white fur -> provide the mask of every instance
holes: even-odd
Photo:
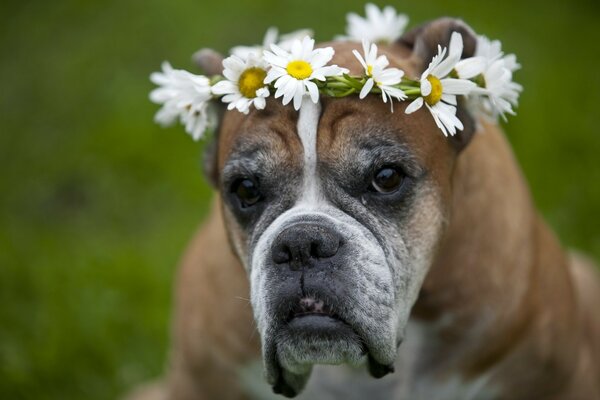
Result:
[[[317,132],[321,108],[320,103],[314,104],[309,97],[304,97],[300,111],[297,126],[297,131],[302,143],[304,152],[304,162],[303,191],[299,201],[306,206],[311,205],[315,206],[321,202],[322,197],[320,193],[318,176],[317,171]]]

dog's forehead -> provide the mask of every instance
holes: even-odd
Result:
[[[425,163],[435,154],[439,156],[445,152],[448,147],[444,137],[440,135],[434,122],[428,114],[418,112],[409,116],[405,113],[406,103],[394,103],[392,112],[389,102],[385,103],[375,96],[358,101],[350,98],[338,99],[324,99],[323,104],[324,111],[319,122],[317,149],[319,153],[319,158],[325,160],[335,158],[339,155],[358,149],[366,149],[397,144]]]
[[[247,154],[259,149],[277,159],[290,165],[300,165],[307,152],[317,152],[317,158],[322,159],[336,158],[354,148],[376,140],[386,142],[395,141],[411,149],[416,157],[426,160],[438,145],[445,148],[444,139],[427,111],[422,109],[407,117],[404,111],[409,102],[394,102],[392,111],[390,103],[383,103],[378,95],[371,95],[360,101],[355,95],[339,99],[323,97],[317,107],[311,104],[297,112],[289,105],[284,107],[280,101],[272,98],[268,99],[268,106],[263,110],[253,110],[247,115],[232,111],[226,113],[221,127],[219,160],[221,168],[232,155]],[[351,74],[362,74],[361,65],[353,55],[352,50],[362,51],[360,44],[349,42],[322,43],[319,47],[331,45],[337,51],[331,63],[349,68]],[[380,53],[388,57],[391,67],[400,67],[410,76],[417,73],[409,51],[400,45],[381,46]],[[315,114],[315,107],[318,112],[315,122],[302,125],[301,121],[306,120],[309,114]],[[316,138],[315,146],[306,147],[308,143],[302,135],[309,135]],[[305,128],[299,129],[300,124]]]

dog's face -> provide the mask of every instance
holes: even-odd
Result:
[[[373,376],[383,376],[391,369],[412,307],[444,231],[451,191],[451,173],[458,152],[449,140],[443,137],[425,108],[408,117],[404,112],[407,103],[394,104],[394,112],[378,98],[372,96],[364,100],[354,98],[322,99],[318,105],[305,101],[300,113],[271,99],[266,109],[245,115],[227,112],[223,120],[218,143],[219,184],[225,219],[232,247],[246,268],[251,286],[251,299],[258,330],[261,336],[267,377],[277,391],[292,396],[301,389],[314,364],[360,364],[366,361]],[[336,53],[345,58],[334,62],[358,68],[347,55],[350,51],[347,45],[340,45]]]

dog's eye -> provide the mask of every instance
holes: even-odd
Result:
[[[250,207],[254,205],[260,201],[262,197],[259,189],[257,183],[253,180],[249,178],[244,178],[236,180],[232,186],[232,192],[237,196],[240,201],[242,208]]]
[[[401,185],[403,181],[403,174],[398,169],[391,167],[383,167],[376,172],[371,183],[372,189],[380,193],[391,193],[397,190]]]

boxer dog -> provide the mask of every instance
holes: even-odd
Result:
[[[218,191],[211,216],[194,238],[182,264],[177,281],[172,354],[168,376],[162,384],[138,393],[139,398],[200,399],[273,398],[268,392],[313,399],[600,399],[600,292],[600,280],[594,265],[583,257],[565,252],[535,209],[528,188],[501,130],[495,124],[475,120],[461,103],[457,113],[466,128],[454,137],[444,138],[425,108],[408,117],[404,112],[407,103],[394,104],[394,113],[378,99],[341,98],[322,98],[318,105],[307,101],[298,112],[273,100],[264,111],[255,110],[246,116],[235,111],[225,113],[217,136],[206,152],[206,168],[209,179]],[[452,31],[463,34],[464,57],[472,55],[476,41],[471,30],[460,21],[446,18],[430,22],[404,35],[398,42],[380,49],[393,66],[402,68],[409,76],[418,77],[440,45],[447,45]],[[360,66],[351,53],[356,43],[334,42],[334,62],[360,74]],[[199,60],[208,73],[220,73],[221,62],[207,51]]]

